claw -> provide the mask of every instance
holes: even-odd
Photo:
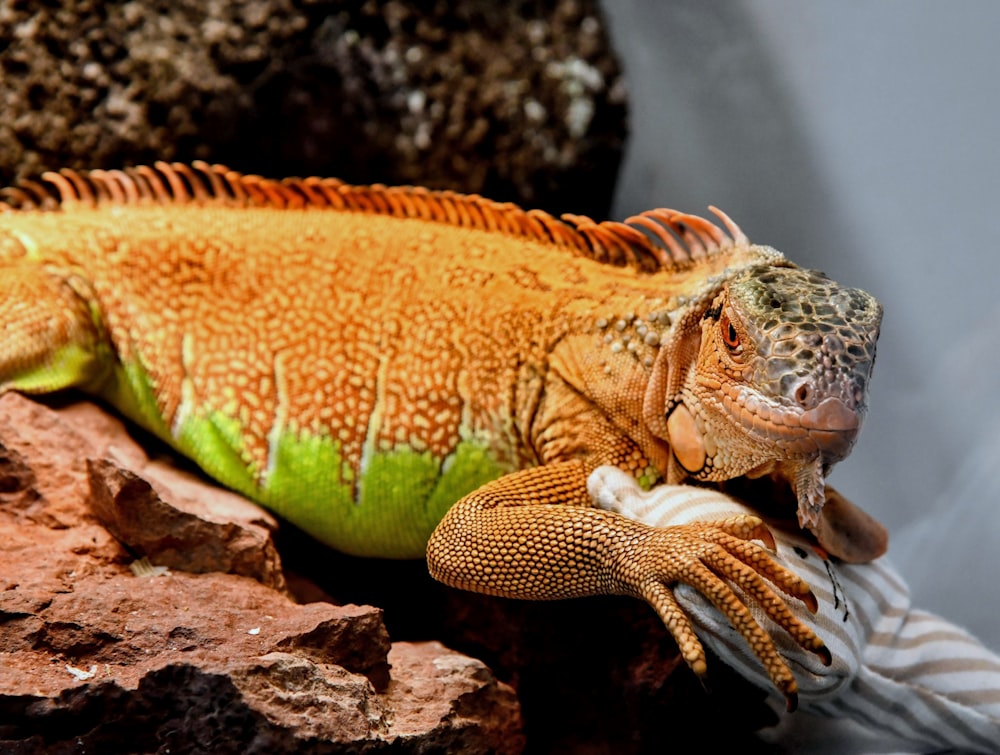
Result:
[[[799,646],[815,654],[827,666],[833,661],[822,639],[789,608],[789,597],[799,600],[811,613],[817,613],[819,602],[806,581],[776,560],[778,553],[774,535],[760,518],[749,513],[708,521],[685,519],[694,496],[710,496],[708,491],[667,484],[645,493],[628,474],[610,467],[593,471],[588,482],[590,495],[600,506],[653,527],[652,533],[641,544],[631,537],[618,556],[615,570],[624,592],[640,595],[653,605],[681,648],[682,656],[700,677],[707,664],[690,622],[702,616],[689,617],[673,598],[673,589],[677,583],[685,583],[705,597],[742,636],[792,710],[797,706],[797,685],[793,673],[777,649],[771,637],[749,608],[752,604],[772,622],[786,631]],[[670,511],[686,523],[670,523]],[[729,499],[719,493],[723,507]],[[742,508],[736,503],[730,511]]]
[[[832,663],[832,655],[829,649],[824,644],[823,646],[812,650],[820,659],[824,666],[829,667]]]
[[[815,614],[818,610],[818,601],[811,589],[806,594],[797,596],[805,604],[810,613]],[[824,664],[829,666],[829,663]]]

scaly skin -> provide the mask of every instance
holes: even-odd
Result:
[[[647,487],[662,479],[718,481],[771,474],[796,487],[802,522],[822,533],[823,476],[854,442],[864,410],[880,310],[870,296],[801,271],[772,249],[754,245],[722,214],[729,234],[699,218],[658,209],[620,225],[566,216],[565,221],[474,197],[306,179],[278,183],[209,166],[158,166],[125,171],[46,174],[48,184],[8,190],[9,211],[0,215],[0,319],[7,329],[0,350],[0,389],[43,392],[75,386],[104,399],[188,456],[219,481],[263,504],[335,548],[363,556],[427,557],[431,573],[449,584],[492,594],[543,599],[616,592],[644,598],[659,612],[694,671],[705,673],[704,654],[670,588],[685,581],[705,593],[746,637],[780,689],[793,701],[796,681],[732,584],[805,647],[823,654],[823,643],[793,617],[769,585],[814,605],[808,585],[769,560],[769,531],[755,518],[658,530],[592,507],[585,476],[603,463],[629,470]],[[841,500],[839,529],[875,526]]]

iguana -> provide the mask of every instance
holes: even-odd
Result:
[[[824,508],[825,474],[851,449],[863,418],[881,311],[872,296],[795,266],[772,248],[752,244],[734,222],[713,208],[724,228],[695,216],[658,208],[620,223],[551,215],[473,196],[408,187],[352,186],[329,178],[270,180],[214,166],[159,163],[125,170],[59,171],[5,190],[0,223],[0,389],[40,393],[75,387],[102,399],[200,465],[207,475],[271,509],[336,549],[368,557],[426,557],[433,576],[451,585],[491,594],[536,599],[619,593],[644,598],[659,613],[695,673],[707,670],[702,648],[671,590],[686,582],[706,595],[745,637],[778,688],[794,703],[796,680],[747,606],[755,603],[802,646],[828,659],[823,641],[794,617],[772,586],[814,607],[807,583],[769,559],[772,535],[756,516],[658,529],[595,508],[586,491],[587,473],[603,464],[619,466],[648,487],[660,481],[714,483],[745,476],[786,481],[797,495],[799,519],[828,550],[861,561],[884,549],[878,526],[842,498]]]

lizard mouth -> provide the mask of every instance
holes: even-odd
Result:
[[[827,397],[806,411],[762,401],[754,396],[733,401],[727,393],[721,405],[723,416],[742,433],[749,435],[755,454],[764,457],[765,467],[775,463],[795,465],[796,473],[792,477],[802,477],[800,488],[813,491],[821,487],[822,471],[848,455],[860,431],[862,415],[837,397]],[[672,411],[667,420],[668,435],[673,455],[689,475],[705,474],[718,448],[703,420],[681,403]],[[711,478],[705,475],[702,479],[722,479],[747,472],[743,469],[716,470]],[[811,474],[805,476],[804,469],[811,469]],[[806,477],[813,479],[806,485]]]
[[[682,403],[675,407],[667,419],[668,436],[673,457],[687,475],[704,480],[721,480],[744,474],[752,478],[771,472],[777,472],[789,482],[798,500],[798,518],[801,527],[816,526],[825,501],[825,477],[831,466],[846,457],[855,443],[862,424],[863,413],[837,396],[827,396],[806,410],[766,401],[752,395],[739,395],[734,401],[733,394],[725,393],[721,403],[723,416],[750,438],[750,447],[762,463],[748,469],[738,464],[728,467],[717,463],[718,443],[706,426],[704,417],[692,412]]]
[[[828,397],[813,408],[799,415],[801,427],[815,444],[821,455],[827,463],[838,461],[847,456],[856,441],[861,425],[861,415],[837,397]]]
[[[723,402],[724,411],[735,425],[746,429],[754,440],[764,444],[773,444],[781,458],[820,458],[824,464],[832,464],[846,457],[856,441],[862,424],[862,414],[839,397],[828,396],[807,410],[762,401],[755,397],[739,397],[735,401],[726,396]]]

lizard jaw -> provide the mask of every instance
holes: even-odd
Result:
[[[828,397],[816,406],[800,415],[801,426],[821,451],[821,455],[827,463],[841,460],[847,456],[855,442],[861,426],[861,415],[837,397]]]

